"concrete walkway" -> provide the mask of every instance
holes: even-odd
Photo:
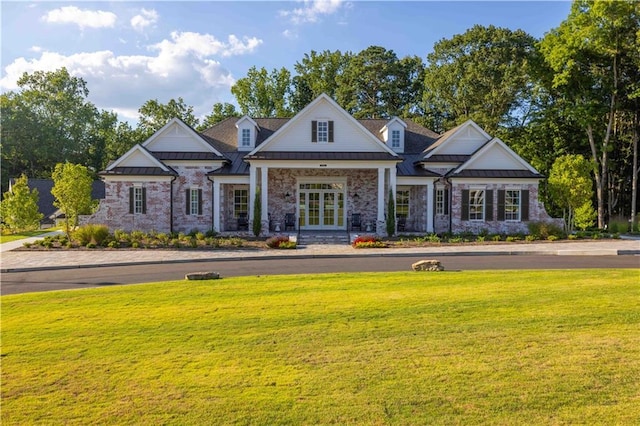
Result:
[[[148,250],[142,249],[46,251],[12,251],[31,238],[10,243],[0,244],[0,272],[4,272],[103,266],[201,261],[227,261],[278,258],[313,258],[377,256],[383,257],[424,255],[425,257],[475,255],[592,255],[597,256],[636,255],[640,269],[640,240],[634,239],[516,243],[458,244],[411,248],[357,249],[347,245],[312,245],[292,250],[173,250],[166,249]],[[42,235],[32,240],[43,239]]]

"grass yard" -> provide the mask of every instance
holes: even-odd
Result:
[[[3,243],[14,241],[31,237],[35,237],[52,231],[53,227],[52,229],[28,231],[12,234],[0,234],[0,244]]]
[[[47,424],[256,424],[261,425],[342,424],[640,424],[640,270],[574,270],[570,271],[530,271],[340,274],[230,278],[206,282],[183,281],[2,297],[2,425]]]

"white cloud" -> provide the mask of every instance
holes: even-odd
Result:
[[[298,33],[294,30],[286,29],[286,30],[282,32],[282,34],[285,38],[289,39],[294,40],[298,38]]]
[[[39,53],[37,52],[41,52],[43,50],[42,47],[34,45],[35,46],[32,46],[29,50],[29,51]]]
[[[74,6],[66,6],[47,12],[41,19],[45,22],[49,23],[68,24],[73,24],[77,25],[82,29],[87,28],[95,28],[114,27],[117,17],[114,13],[102,11],[82,10]]]
[[[142,8],[140,14],[135,16],[131,18],[130,23],[133,29],[139,32],[143,32],[147,27],[156,23],[157,23],[159,16],[157,12],[153,9],[149,10]]]
[[[345,4],[343,0],[303,0],[303,7],[290,10],[282,10],[279,12],[280,16],[287,18],[294,24],[313,23],[317,22],[321,17],[331,15],[335,13]]]
[[[17,82],[24,72],[31,73],[35,71],[53,71],[65,66],[70,74],[84,79],[90,92],[90,99],[97,107],[116,111],[127,119],[132,120],[131,116],[146,100],[158,98],[163,103],[172,98],[183,97],[188,104],[193,105],[197,114],[211,111],[196,111],[199,107],[210,108],[213,103],[228,97],[230,87],[235,83],[235,79],[219,58],[252,53],[263,41],[254,37],[239,38],[231,34],[224,43],[208,34],[173,32],[170,38],[147,47],[149,55],[117,55],[109,50],[77,53],[69,55],[43,50],[34,59],[18,58],[4,68],[3,77],[0,81],[2,91],[18,89]]]

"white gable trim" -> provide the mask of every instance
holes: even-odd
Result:
[[[249,121],[249,123],[253,125],[256,129],[260,129],[259,125],[250,117],[247,115],[245,115],[239,119],[235,124],[235,128],[239,128],[241,123],[244,121]]]
[[[156,158],[145,148],[139,144],[135,144],[130,150],[115,161],[106,168],[106,170],[111,170],[117,167],[122,163],[123,163],[135,153],[140,153],[144,156],[151,162],[154,167],[160,167],[163,171],[170,172],[170,169],[164,164]]]
[[[146,148],[162,135],[168,129],[173,125],[176,124],[186,132],[190,136],[199,142],[199,143],[203,148],[204,151],[212,152],[218,156],[225,157],[207,142],[196,132],[189,126],[179,119],[174,117],[167,124],[157,131],[150,137],[146,141],[142,143],[142,146]]]
[[[498,145],[508,153],[515,160],[521,165],[525,168],[533,173],[539,174],[539,172],[512,150],[502,141],[496,137],[487,143],[474,153],[466,162],[462,164],[454,171],[454,175],[466,169],[471,169],[474,162],[483,156],[496,145]]]
[[[451,134],[446,136],[446,139],[442,141],[437,147],[427,153],[424,158],[426,159],[434,155],[450,142],[454,137],[456,135],[461,132],[465,129],[470,126],[479,132],[488,142],[493,138],[478,125],[472,120],[467,120],[466,122],[458,126],[456,130]]]
[[[382,133],[387,129],[395,122],[397,122],[405,129],[407,128],[407,124],[402,120],[399,118],[395,116],[380,129],[379,133]]]
[[[341,107],[330,97],[324,93],[323,93],[310,103],[257,147],[248,154],[249,156],[254,155],[267,147],[283,133],[297,121],[300,117],[304,115],[322,101],[326,101],[334,108],[338,111],[345,117],[367,137],[373,144],[394,156],[399,156],[394,151],[381,141],[369,131],[345,110]]]

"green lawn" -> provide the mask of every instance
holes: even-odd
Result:
[[[37,236],[46,233],[50,232],[58,228],[52,228],[44,230],[27,231],[19,233],[14,234],[0,235],[0,244],[4,243]]]
[[[10,296],[2,296],[2,425],[46,424],[257,424],[261,425],[338,424],[640,424],[640,270],[585,270],[581,271],[529,271],[345,274],[229,278],[206,282],[172,282]]]

